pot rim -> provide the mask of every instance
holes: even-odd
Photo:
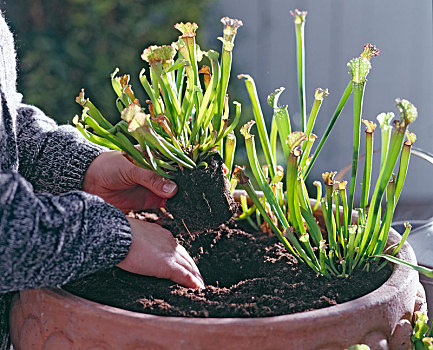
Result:
[[[337,320],[340,315],[348,311],[354,312],[355,311],[363,312],[377,304],[390,303],[396,294],[401,295],[407,287],[407,283],[402,283],[403,280],[408,280],[410,284],[418,282],[418,275],[416,271],[401,265],[394,265],[393,272],[387,281],[377,289],[359,298],[335,305],[315,310],[283,315],[264,317],[238,318],[239,317],[213,318],[197,318],[177,316],[164,316],[135,312],[97,303],[72,294],[60,288],[45,288],[40,290],[45,296],[53,300],[54,302],[64,304],[64,298],[67,298],[71,308],[78,309],[83,313],[94,314],[96,308],[99,313],[109,314],[113,317],[120,317],[133,319],[137,322],[143,321],[148,322],[180,323],[193,325],[205,322],[209,325],[219,326],[220,325],[243,325],[247,326],[264,324],[269,325],[282,322],[301,322],[313,319],[324,318]],[[416,263],[416,258],[412,247],[406,242],[397,256],[412,263]],[[391,228],[389,238],[389,243],[392,244],[399,241],[400,236],[395,230]]]

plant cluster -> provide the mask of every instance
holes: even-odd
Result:
[[[239,218],[248,220],[255,227],[260,226],[262,230],[274,232],[286,248],[318,274],[328,277],[348,277],[357,269],[368,268],[373,264],[380,269],[385,263],[379,264],[379,258],[384,257],[395,262],[405,263],[395,257],[409,234],[411,228],[408,222],[400,243],[384,252],[394,211],[400,195],[407,171],[411,147],[417,137],[408,131],[408,126],[417,118],[417,109],[407,100],[397,98],[396,102],[401,118],[391,123],[394,113],[383,113],[377,117],[381,130],[381,159],[379,176],[375,185],[371,186],[371,174],[373,155],[373,141],[376,124],[361,118],[367,76],[371,68],[370,58],[377,56],[379,51],[374,45],[366,44],[360,56],[349,61],[348,66],[352,77],[339,102],[326,130],[313,153],[311,148],[317,137],[313,132],[315,121],[324,97],[328,94],[328,90],[317,89],[314,96],[314,102],[308,119],[306,115],[306,105],[304,75],[304,28],[307,12],[295,10],[291,13],[294,17],[297,38],[298,86],[302,122],[300,131],[292,131],[287,106],[278,106],[278,98],[284,89],[280,88],[268,97],[268,103],[274,111],[270,137],[268,135],[253,79],[249,76],[242,74],[252,103],[255,120],[244,125],[241,130],[246,146],[250,167],[263,195],[260,199],[242,168],[236,167],[233,175],[246,191],[253,203],[249,208],[245,197],[241,198],[243,212]],[[353,94],[353,151],[350,184],[337,177],[334,171],[322,173],[326,193],[323,197],[321,182],[313,182],[317,189],[317,200],[315,204],[310,202],[305,180],[347,101]],[[360,154],[361,121],[366,125],[365,136],[366,145],[361,195],[361,201],[354,214],[354,200]],[[254,138],[250,131],[252,124],[256,124],[266,161],[265,165],[261,166],[258,159]],[[284,177],[284,169],[276,163],[276,145],[279,137],[287,164]],[[317,207],[321,207],[326,232],[322,232],[321,228],[313,215]],[[254,212],[256,216],[256,223],[250,218]],[[419,271],[431,273],[420,267],[416,267]],[[397,176],[393,173],[397,167]]]
[[[148,72],[143,68],[139,76],[140,81],[149,98],[143,105],[135,95],[129,82],[130,75],[116,76],[118,69],[111,75],[112,86],[117,96],[116,105],[122,119],[115,126],[105,118],[89,99],[84,98],[84,88],[75,100],[84,108],[81,117],[75,116],[73,123],[88,140],[109,148],[123,151],[134,164],[144,168],[151,169],[166,178],[174,178],[178,169],[192,169],[207,165],[205,161],[210,154],[218,152],[223,153],[223,139],[233,131],[240,118],[241,105],[235,101],[236,111],[233,121],[229,124],[229,105],[227,91],[232,61],[232,52],[238,27],[243,26],[241,21],[224,17],[221,21],[224,25],[223,37],[219,38],[222,42],[221,60],[219,53],[213,50],[202,51],[196,42],[196,31],[198,27],[196,23],[178,23],[174,26],[182,33],[177,42],[162,46],[151,46],[144,50],[141,58],[148,63]],[[225,155],[226,163],[231,164],[235,148],[233,138],[229,138]],[[211,65],[198,66],[205,56]],[[135,142],[141,147],[136,147]]]
[[[307,12],[296,10],[290,13],[294,16],[297,45],[298,88],[301,113],[301,130],[293,132],[287,106],[280,106],[278,100],[284,88],[278,89],[268,97],[268,103],[273,109],[272,127],[269,136],[254,81],[249,75],[238,75],[244,81],[251,100],[255,119],[241,128],[251,169],[263,195],[259,198],[244,170],[237,166],[231,175],[236,142],[233,131],[240,118],[241,105],[235,101],[236,111],[233,121],[229,124],[229,106],[227,92],[235,37],[241,21],[224,17],[221,21],[224,25],[221,60],[217,51],[202,51],[196,42],[197,23],[178,23],[174,26],[183,34],[171,45],[147,47],[141,56],[148,64],[147,73],[144,67],[138,77],[149,98],[145,106],[136,97],[129,82],[129,75],[117,76],[118,68],[111,76],[112,86],[117,96],[116,105],[122,119],[114,125],[108,121],[85,95],[83,89],[76,100],[84,109],[81,118],[76,115],[73,122],[88,140],[112,149],[121,150],[136,165],[152,170],[165,178],[175,178],[181,169],[195,169],[208,166],[206,159],[211,154],[220,152],[227,167],[232,191],[239,182],[254,204],[249,207],[246,196],[241,196],[242,213],[239,218],[248,220],[254,228],[275,233],[286,248],[318,274],[328,277],[348,277],[357,269],[375,267],[381,269],[387,262],[379,264],[381,258],[408,265],[395,257],[409,234],[411,227],[408,222],[401,241],[397,246],[385,248],[395,208],[400,196],[407,172],[412,145],[417,137],[408,131],[408,127],[417,117],[417,110],[408,100],[396,99],[401,118],[392,122],[394,113],[382,113],[377,118],[381,131],[381,155],[379,176],[375,185],[371,185],[375,123],[362,119],[365,86],[371,67],[370,60],[380,53],[374,45],[366,44],[360,56],[351,60],[347,64],[351,78],[319,143],[313,152],[313,147],[317,136],[312,132],[322,103],[328,93],[328,89],[316,89],[311,110],[307,118],[305,83],[305,68],[304,29]],[[350,184],[334,171],[322,173],[325,190],[323,197],[321,181],[313,182],[317,188],[316,203],[311,202],[305,181],[322,148],[348,100],[353,94],[353,136]],[[360,204],[354,209],[355,188],[357,181],[362,122],[366,125],[364,166]],[[251,127],[256,124],[266,163],[260,166]],[[279,138],[286,162],[286,169],[277,164],[277,146]],[[323,214],[324,233],[314,215],[319,206]],[[433,271],[416,266],[417,270],[433,277]],[[211,66],[199,64],[205,56]]]
[[[412,341],[414,345],[413,348],[415,350],[433,350],[433,326],[428,327],[428,319],[427,315],[418,311],[414,313],[413,322],[413,329]]]

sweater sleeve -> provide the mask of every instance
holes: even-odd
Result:
[[[35,194],[31,184],[15,171],[0,172],[0,293],[28,288],[35,288],[61,285],[101,269],[107,268],[116,264],[125,258],[132,240],[130,228],[125,216],[121,212],[98,197],[78,190],[56,196],[49,194]]]
[[[36,192],[48,192],[54,194],[64,193],[73,190],[81,189],[85,173],[92,160],[105,150],[101,147],[90,143],[81,135],[77,129],[69,125],[59,126],[36,107],[28,105],[21,105],[17,112],[17,137],[19,160],[19,173],[33,185]]]

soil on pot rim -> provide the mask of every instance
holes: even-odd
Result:
[[[316,276],[306,265],[299,263],[283,246],[276,237],[260,233],[250,233],[235,223],[229,227],[224,225],[215,230],[206,230],[197,235],[191,235],[181,226],[176,224],[166,212],[137,214],[140,218],[160,224],[172,232],[193,258],[201,272],[207,287],[201,290],[188,289],[166,280],[136,275],[114,268],[99,272],[67,285],[63,288],[74,294],[96,302],[132,311],[167,316],[206,317],[262,317],[288,314],[322,308],[355,299],[376,289],[388,279],[392,270],[389,266],[376,273],[358,271],[348,279],[328,279]]]
[[[181,223],[191,232],[204,229],[217,227],[222,224],[228,222],[236,213],[237,209],[237,205],[230,192],[230,184],[224,173],[223,166],[223,161],[221,157],[218,153],[213,153],[203,160],[207,166],[201,166],[195,169],[183,169],[178,171],[174,180],[178,186],[178,190],[175,196],[167,201],[166,206],[173,215],[174,219]]]

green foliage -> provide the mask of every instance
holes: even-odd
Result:
[[[229,107],[227,90],[230,74],[234,41],[238,27],[242,26],[242,21],[225,17],[220,20],[225,25],[221,60],[219,53],[213,50],[202,51],[196,43],[196,31],[198,27],[196,23],[176,23],[174,27],[183,33],[177,40],[170,45],[157,46],[153,45],[144,50],[141,57],[148,64],[140,72],[139,79],[150,100],[143,101],[137,98],[131,88],[129,75],[117,76],[118,68],[111,75],[112,86],[117,96],[116,103],[121,119],[116,125],[110,123],[89,99],[84,98],[84,88],[75,100],[83,107],[82,117],[75,116],[73,122],[84,136],[91,141],[118,150],[123,150],[131,161],[141,167],[153,170],[163,177],[172,178],[179,167],[191,169],[202,165],[206,166],[205,160],[210,153],[219,151],[223,157],[223,139],[233,131],[240,118],[241,105],[235,101],[236,113],[229,125]],[[224,158],[230,169],[236,144],[228,142]],[[210,65],[199,65],[205,56]],[[141,149],[136,148],[129,138],[135,139]],[[202,84],[199,74],[204,75]]]
[[[269,97],[268,102],[274,109],[274,120],[287,163],[285,191],[283,191],[282,172],[277,173],[275,149],[276,135],[272,136],[270,144],[253,79],[242,74],[252,102],[255,120],[267,163],[262,167],[259,162],[253,135],[249,131],[255,121],[248,122],[240,131],[244,137],[249,161],[254,176],[264,197],[258,198],[249,179],[240,167],[235,168],[234,177],[251,197],[255,210],[243,206],[243,213],[240,218],[244,219],[255,212],[259,219],[256,225],[267,231],[273,231],[288,250],[318,273],[327,277],[348,277],[357,269],[369,268],[372,264],[380,269],[386,262],[378,267],[378,258],[385,258],[394,262],[409,265],[395,257],[410,232],[410,225],[408,225],[400,243],[383,254],[395,208],[398,201],[407,171],[411,146],[416,139],[415,135],[407,131],[407,126],[417,118],[417,109],[407,100],[396,99],[401,118],[392,124],[380,117],[382,132],[390,134],[382,139],[382,150],[385,154],[382,158],[379,176],[370,200],[370,190],[373,142],[373,135],[376,124],[361,119],[366,76],[371,68],[370,59],[380,52],[374,45],[366,44],[360,57],[351,60],[348,64],[352,78],[342,97],[318,147],[310,154],[316,136],[311,133],[326,90],[316,90],[314,103],[309,117],[303,125],[303,131],[291,131],[290,122],[282,107],[278,107],[278,97],[283,90],[279,89]],[[347,182],[336,176],[336,172],[324,172],[322,175],[326,191],[323,199],[320,191],[317,195],[317,200],[320,204],[326,232],[324,236],[313,214],[316,207],[311,204],[305,181],[311,167],[350,95],[353,95],[353,141],[347,145],[353,149],[353,157],[350,186],[346,192]],[[361,120],[366,124],[366,153],[360,205],[357,216],[353,215],[354,197],[358,166],[361,131]],[[433,272],[414,267],[419,271],[432,276]],[[298,70],[304,71],[303,62],[299,59]],[[295,26],[297,31],[300,17],[295,15]],[[304,48],[299,43],[302,37],[297,42],[297,53]],[[342,213],[333,211],[334,207],[342,209]],[[394,168],[398,168],[398,176],[393,175]],[[302,24],[306,23],[303,15]]]
[[[412,337],[413,347],[414,350],[433,350],[433,328],[428,326],[427,321],[428,323],[428,316],[418,311],[414,313],[413,322],[413,333]]]
[[[47,0],[41,1],[27,0],[8,1],[0,6],[5,12],[16,38],[19,63],[19,74],[18,89],[23,94],[25,102],[37,105],[60,122],[64,122],[71,119],[78,109],[74,103],[73,98],[84,85],[88,93],[93,96],[96,104],[105,106],[104,113],[111,122],[118,118],[117,110],[115,104],[106,101],[113,101],[113,92],[107,81],[109,74],[116,66],[125,67],[132,72],[138,72],[142,66],[139,56],[143,49],[152,43],[158,44],[174,40],[179,33],[166,23],[174,23],[184,20],[200,22],[200,17],[211,0],[172,1],[168,0],[100,0],[96,1],[78,0]],[[133,82],[138,82],[134,73]]]

